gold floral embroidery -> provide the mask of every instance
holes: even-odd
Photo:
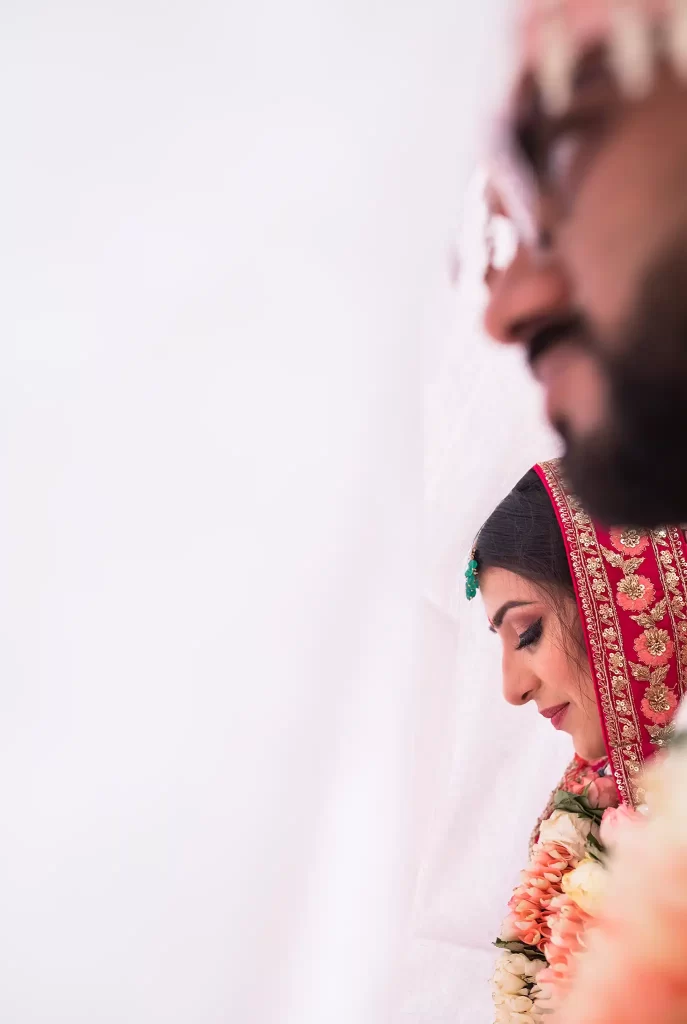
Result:
[[[669,724],[665,726],[647,726],[648,732],[654,745],[660,748],[667,745],[674,734],[674,724]]]
[[[608,735],[612,769],[622,798],[627,802],[635,802],[635,791],[631,769],[639,760],[635,753],[637,741],[638,725],[634,715],[621,717],[615,709],[615,700],[627,698],[629,681],[622,650],[618,643],[615,611],[607,599],[599,604],[592,589],[592,579],[598,578],[607,582],[600,548],[593,535],[585,531],[585,546],[578,536],[578,528],[587,524],[574,518],[580,514],[585,514],[575,496],[567,493],[560,478],[557,461],[541,466],[558,513],[565,538],[591,657],[602,715]]]
[[[685,687],[687,671],[687,620],[687,584],[687,559],[684,539],[677,529],[668,528],[646,531],[631,526],[609,530],[610,548],[602,545],[592,522],[576,498],[568,492],[557,460],[540,467],[554,502],[564,534],[585,631],[603,719],[608,735],[612,768],[623,799],[635,803],[642,801],[636,782],[643,763],[643,742],[662,747],[670,736],[670,718]],[[641,566],[655,556],[663,592]],[[678,670],[677,691],[666,681],[671,664]],[[629,671],[644,688],[642,697],[635,697]],[[624,652],[633,650],[638,662],[628,664]],[[626,630],[630,622],[637,623],[639,634]]]
[[[642,538],[641,532],[633,529],[626,529],[620,536],[621,543],[628,548],[636,548],[639,544]]]
[[[652,685],[647,690],[642,705],[646,715],[659,724],[668,725],[678,704],[674,694],[664,684]]]
[[[651,627],[645,629],[644,633],[634,641],[634,647],[641,661],[650,666],[661,665],[667,665],[674,653],[674,644],[666,630]]]
[[[685,630],[687,588],[687,562],[685,558],[684,536],[679,528],[663,528],[653,532],[659,554],[658,565],[668,597],[667,609],[673,629],[677,632],[680,649],[677,661],[680,695],[685,691],[687,663],[687,634]]]
[[[599,612],[600,616],[603,621],[611,621],[612,619],[613,613],[611,605],[607,603],[599,605]]]
[[[630,617],[645,630],[634,642],[634,648],[643,665],[639,666],[631,665],[635,678],[650,683],[640,704],[646,718],[657,724],[646,727],[652,742],[664,744],[666,735],[665,730],[677,706],[677,696],[664,684],[668,671],[667,666],[674,653],[674,644],[667,630],[656,627],[665,619],[669,603],[665,597],[650,607],[655,599],[655,587],[647,577],[638,575],[636,571],[644,561],[641,557],[623,558],[623,553],[632,552],[639,554],[646,550],[650,542],[648,535],[634,527],[621,530],[611,530],[610,537],[616,552],[612,552],[601,546],[604,557],[612,567],[623,570],[624,576],[617,586],[616,595],[619,606],[626,611],[641,612]],[[672,553],[662,551],[659,558],[666,569],[666,585],[673,590],[672,603],[675,610],[684,608],[684,600],[677,590],[679,578],[672,568],[673,558]],[[661,545],[666,543],[669,531],[660,529],[652,532],[654,539]],[[616,710],[622,715],[629,711],[628,701],[621,700],[616,703]],[[680,651],[687,662],[687,644]],[[623,726],[622,737],[628,737],[629,731]]]
[[[642,612],[655,600],[655,588],[648,578],[640,575],[632,574],[623,578],[618,584],[616,594],[618,602],[624,610]]]
[[[649,544],[648,536],[645,531],[632,527],[626,527],[622,528],[613,528],[610,532],[611,543],[621,553],[633,554],[638,555],[647,548]]]
[[[652,743],[665,739],[664,734],[655,732],[656,727],[666,727],[678,704],[675,695],[666,687],[667,665],[674,653],[674,644],[667,631],[656,626],[666,618],[668,603],[666,598],[661,599],[651,606],[656,597],[655,587],[648,577],[636,573],[644,561],[644,557],[623,557],[624,552],[645,552],[649,544],[648,536],[637,529],[612,530],[610,536],[616,551],[611,551],[600,545],[604,557],[611,566],[624,572],[617,586],[616,595],[619,606],[627,612],[640,612],[630,617],[645,631],[634,640],[634,649],[643,665],[630,665],[635,679],[649,683],[641,703],[641,708],[646,718],[654,724],[646,727]],[[624,697],[615,704],[618,715],[629,716],[632,703]],[[623,739],[627,740],[637,732],[625,723],[621,729]],[[666,559],[665,565],[673,564]]]
[[[652,669],[644,664],[635,664],[631,663],[630,667],[635,678],[639,681],[644,681],[649,684],[641,704],[642,710],[647,718],[656,725],[667,726],[672,718],[678,703],[674,693],[665,684],[669,669],[667,665],[660,665]],[[647,726],[650,736],[651,728]]]

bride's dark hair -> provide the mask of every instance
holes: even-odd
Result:
[[[526,579],[538,587],[545,595],[558,614],[562,624],[566,653],[581,665],[587,664],[586,649],[582,627],[577,610],[574,619],[564,612],[568,598],[576,602],[574,589],[564,542],[551,498],[535,470],[531,469],[493,511],[480,530],[476,540],[474,557],[478,564],[477,574],[489,568],[500,568],[508,570]]]
[[[531,468],[489,516],[477,536],[474,556],[478,564],[478,573],[490,567],[506,569],[532,582],[552,596],[563,592],[568,596],[575,597],[566,551],[554,508],[549,495],[535,470]]]

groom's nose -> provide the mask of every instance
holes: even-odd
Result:
[[[525,245],[520,244],[511,263],[503,269],[488,268],[485,278],[489,296],[484,318],[485,329],[496,341],[507,344],[519,343],[526,347],[541,325],[570,317],[572,309],[570,290],[565,277],[558,263],[552,258],[533,254]]]

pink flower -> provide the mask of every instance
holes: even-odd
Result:
[[[574,792],[571,786],[589,775],[594,770],[591,762],[587,761],[577,754],[575,754],[574,758],[565,773],[561,782],[560,788],[570,792]]]
[[[647,534],[635,528],[629,527],[623,528],[613,528],[610,532],[610,538],[614,548],[622,554],[629,555],[634,557],[640,555],[649,546],[649,539]]]
[[[651,667],[666,665],[674,654],[674,644],[666,629],[648,628],[634,642],[634,648],[640,660],[645,664]]]
[[[502,923],[499,935],[500,939],[506,942],[510,942],[521,939],[520,930],[516,927],[516,918],[510,913]]]
[[[595,780],[591,782],[587,796],[589,802],[592,807],[601,809],[617,807],[619,800],[618,792],[615,781],[612,776],[597,776]]]
[[[603,915],[585,937],[588,949],[579,959],[569,995],[556,1018],[556,1024],[662,1024],[686,1020],[687,990],[684,967],[687,962],[687,833],[685,829],[687,785],[687,750],[678,748],[656,766],[647,784],[652,815],[643,821],[641,828],[630,829],[613,854]]]
[[[591,919],[571,898],[564,894],[560,894],[552,901],[549,922],[550,939],[546,944],[544,950],[549,966],[538,975],[537,982],[554,1002],[554,1006],[567,991],[574,976],[576,955],[584,950],[584,933]]]
[[[625,804],[618,807],[610,807],[604,812],[600,827],[600,841],[609,849],[617,845],[627,828],[633,828],[644,821],[642,815]]]
[[[653,583],[646,577],[634,574],[630,574],[620,581],[617,588],[617,599],[620,606],[626,611],[640,613],[647,609],[655,601],[655,589]]]
[[[564,790],[575,795],[582,795],[595,779],[597,777],[595,773],[589,773],[583,776],[580,776],[573,780],[569,780]]]
[[[588,765],[579,766],[578,771],[568,773],[564,776],[560,788],[575,795],[582,795],[591,785],[599,780],[598,772]]]
[[[522,942],[542,949],[550,934],[547,921],[550,903],[561,891],[562,878],[578,861],[567,848],[557,843],[544,843],[535,847],[529,866],[522,874],[522,882],[515,890],[509,902],[510,913],[502,927],[502,936],[516,934]]]

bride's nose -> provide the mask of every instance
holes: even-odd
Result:
[[[533,699],[539,684],[539,680],[535,673],[529,668],[522,658],[513,658],[514,652],[505,652],[502,660],[503,693],[506,701],[515,706],[521,706]]]

